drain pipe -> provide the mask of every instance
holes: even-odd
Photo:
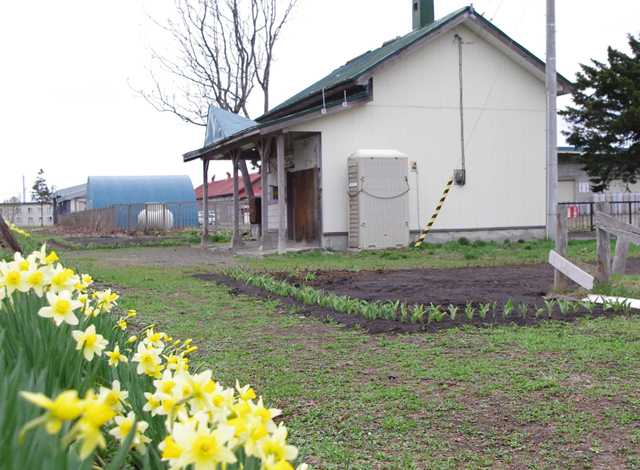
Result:
[[[463,39],[459,34],[455,34],[454,38],[458,44],[459,68],[459,101],[460,123],[461,162],[461,167],[459,170],[455,170],[454,177],[456,184],[463,185],[466,183],[466,166],[464,129],[464,105],[463,82]]]

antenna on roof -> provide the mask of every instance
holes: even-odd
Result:
[[[323,114],[323,115],[327,113],[326,104],[325,89],[323,86],[322,91],[322,105],[321,114]]]
[[[344,90],[344,99],[342,105],[344,107],[348,107],[349,105],[347,98],[347,92],[348,91]]]

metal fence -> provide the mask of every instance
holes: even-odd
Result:
[[[569,232],[593,232],[595,227],[594,210],[596,202],[571,202],[558,204],[560,207],[567,211]],[[609,201],[604,203],[609,206],[609,213],[619,220],[633,225],[640,226],[640,201]]]
[[[199,226],[196,202],[174,202],[172,203],[155,203],[119,204],[107,208],[93,209],[61,215],[58,220],[59,225],[87,230],[97,233],[111,233],[121,231],[133,232],[138,231],[166,231]]]
[[[208,219],[209,225],[212,230],[229,230],[233,228],[233,209],[234,211],[233,199],[210,199],[208,203]],[[241,201],[240,208],[240,226],[241,230],[245,230],[250,227],[249,212],[249,208],[246,201]],[[203,209],[200,200],[198,214],[198,223],[202,226],[203,218]]]

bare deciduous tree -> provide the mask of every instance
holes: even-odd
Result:
[[[163,23],[156,22],[172,39],[177,48],[177,57],[173,58],[156,50],[152,50],[152,88],[138,91],[157,111],[172,113],[187,123],[205,126],[209,104],[215,104],[225,110],[249,117],[248,102],[258,87],[263,95],[265,114],[269,109],[269,94],[274,50],[283,28],[298,0],[175,0],[176,17]],[[245,188],[251,207],[255,207],[253,190],[245,161],[241,160],[240,167]]]

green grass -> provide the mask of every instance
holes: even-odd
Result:
[[[510,264],[519,264],[542,263],[547,261],[549,251],[553,246],[552,242],[542,241],[500,243],[496,242],[463,242],[458,241],[444,244],[428,244],[418,249],[412,248],[394,250],[370,251],[343,253],[324,251],[313,251],[293,253],[281,256],[269,256],[262,259],[248,258],[241,261],[250,268],[271,271],[285,271],[335,269],[353,270],[376,269],[395,269],[428,267],[445,268],[471,266],[496,266]],[[569,242],[568,255],[570,259],[582,262],[593,262],[595,258],[595,242],[591,240],[577,240]],[[631,246],[630,256],[640,256],[640,248]]]
[[[625,317],[584,320],[574,324],[550,322],[534,327],[469,328],[406,336],[383,335],[375,336],[306,318],[270,302],[230,295],[226,289],[189,276],[202,268],[172,269],[109,265],[109,251],[98,254],[68,253],[67,261],[95,274],[97,280],[119,286],[123,292],[122,307],[137,307],[142,321],[155,324],[180,338],[193,337],[200,347],[201,358],[225,384],[236,379],[252,383],[267,400],[282,409],[294,445],[300,446],[303,459],[319,469],[393,469],[515,467],[542,468],[605,468],[636,467],[640,462],[638,451],[640,414],[640,319]],[[541,243],[458,247],[452,244],[417,252],[407,251],[345,255],[311,253],[244,262],[257,269],[284,270],[330,267],[346,269],[389,268],[542,261],[549,244]],[[587,261],[593,256],[593,242],[572,242],[569,255]],[[465,260],[467,253],[479,257]]]

